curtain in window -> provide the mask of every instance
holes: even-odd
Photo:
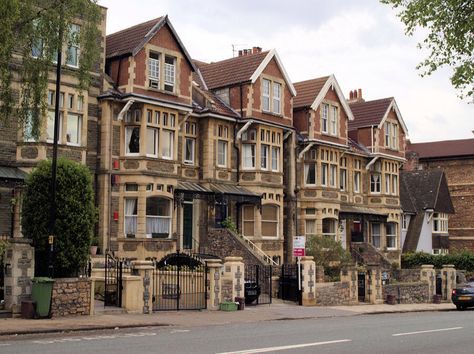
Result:
[[[277,237],[278,235],[278,207],[271,205],[263,205],[262,208],[262,236],[266,236]]]
[[[170,232],[171,219],[170,206],[170,201],[166,199],[158,197],[149,197],[146,201],[146,234],[153,237],[153,234],[160,234],[165,236],[169,236]]]
[[[125,199],[125,234],[136,234],[137,228],[137,199]]]

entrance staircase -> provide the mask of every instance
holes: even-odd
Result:
[[[383,255],[380,251],[371,244],[366,242],[352,242],[350,250],[352,258],[358,263],[363,265],[376,264],[380,266],[385,269],[391,269],[392,265],[389,259]]]
[[[207,238],[206,246],[201,246],[201,252],[214,255],[224,259],[225,257],[238,256],[243,257],[243,260],[246,265],[262,265],[266,266],[271,265],[278,265],[275,261],[256,245],[256,244],[246,237],[235,233],[228,229],[210,229]]]

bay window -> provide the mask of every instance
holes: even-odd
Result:
[[[278,147],[272,147],[272,171],[279,171],[279,164],[280,148]]]
[[[380,248],[381,229],[380,224],[381,223],[373,223],[372,222],[371,227],[372,245],[376,248]]]
[[[263,205],[261,215],[262,220],[261,225],[261,232],[262,236],[267,237],[278,237],[278,214],[279,210],[278,206],[272,205]]]
[[[217,153],[217,165],[220,167],[227,167],[227,158],[228,142],[223,140],[218,140],[217,145],[218,150]]]
[[[262,143],[261,148],[260,161],[260,165],[261,169],[266,170],[268,170],[269,156],[269,146]]]
[[[311,162],[309,163],[305,163],[304,168],[305,185],[316,185],[316,164],[315,162]]]
[[[49,143],[53,143],[54,139],[54,132],[55,112],[53,111],[48,111],[47,124],[46,134],[47,132],[46,141]],[[63,121],[63,112],[59,112],[59,126],[58,143],[61,143],[62,119]]]
[[[328,164],[324,163],[322,163],[321,166],[321,185],[323,186],[327,186],[328,180]]]
[[[336,241],[337,219],[328,218],[324,218],[322,221],[322,233],[324,237],[327,237],[332,239]]]
[[[248,169],[254,169],[255,167],[255,144],[249,144],[245,143],[247,144],[242,144],[243,150],[243,168]]]
[[[185,140],[185,153],[184,162],[188,164],[194,164],[195,148],[195,139],[193,138],[186,137]]]
[[[148,197],[146,200],[146,233],[147,237],[154,238],[167,238],[170,236],[171,226],[171,204],[170,200],[164,198],[158,197]]]
[[[125,198],[124,209],[124,233],[126,237],[135,237],[137,230],[137,198]]]
[[[140,151],[140,127],[136,126],[126,126],[125,129],[125,139],[126,155],[138,155]]]
[[[330,186],[332,187],[336,187],[337,177],[337,166],[332,164],[330,166],[330,180],[329,178]]]
[[[174,136],[174,131],[168,130],[163,129],[162,132],[161,139],[162,137],[161,146],[161,155],[163,159],[173,159]]]
[[[146,140],[147,148],[147,156],[156,157],[157,157],[158,153],[158,146],[159,140],[158,138],[159,134],[159,130],[155,128],[149,127],[147,127],[147,142]]]
[[[67,144],[71,145],[75,145],[77,146],[81,145],[81,140],[82,120],[82,116],[75,114],[68,113],[67,117],[67,121],[66,134]]]

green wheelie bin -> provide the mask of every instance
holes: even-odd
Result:
[[[45,318],[50,317],[50,313],[52,294],[54,279],[49,278],[45,277],[36,277],[32,279],[32,299],[37,303],[36,310],[36,316],[40,318]]]

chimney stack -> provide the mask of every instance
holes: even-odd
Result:
[[[358,100],[363,100],[362,94],[362,90],[360,87],[358,90],[358,94],[357,97],[358,95]]]
[[[261,53],[262,49],[261,47],[254,46],[252,49],[252,54],[256,54]]]
[[[238,51],[238,55],[240,58],[243,54],[243,51],[241,50]]]
[[[358,88],[360,89],[355,89],[350,91],[349,95],[349,99],[348,102],[350,103],[361,102],[365,102],[362,95],[362,89]]]

